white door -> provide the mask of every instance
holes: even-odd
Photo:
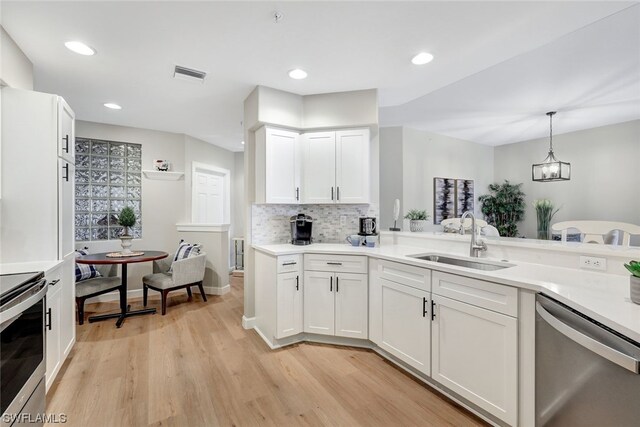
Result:
[[[304,278],[304,290],[303,294],[304,302],[304,332],[328,335],[334,335],[335,331],[334,321],[335,305],[334,293],[335,289],[335,284],[334,273],[328,272],[305,271]]]
[[[278,339],[301,333],[303,329],[303,296],[302,278],[297,271],[294,272],[277,274],[277,304],[276,337]]]
[[[368,297],[367,274],[336,273],[335,278],[335,335],[338,336],[364,339],[368,339]]]
[[[339,203],[369,203],[370,198],[369,194],[370,190],[369,186],[370,180],[370,150],[369,129],[358,129],[358,130],[336,131],[336,201]]]
[[[58,98],[58,156],[75,165],[75,132],[74,121],[75,117],[74,113],[66,102],[62,98]]]
[[[50,286],[47,292],[46,299],[46,309],[45,313],[46,331],[46,388],[49,389],[59,369],[61,362],[60,337],[60,319],[61,287],[62,283],[58,282],[56,286]]]
[[[335,132],[317,132],[302,135],[303,153],[304,157],[303,180],[303,203],[334,203],[336,198],[335,177]]]
[[[75,196],[74,191],[75,165],[59,157],[58,159],[58,258],[63,259],[69,255],[74,253],[75,239],[75,206],[74,202]]]
[[[301,153],[298,134],[293,132],[267,128],[266,133],[266,184],[265,182],[266,203],[294,204],[300,203],[300,173]]]
[[[193,181],[195,188],[196,207],[195,218],[195,223],[219,224],[224,223],[224,193],[225,189],[224,176],[220,174],[203,172],[196,169],[194,172]]]
[[[395,283],[379,277],[381,306],[380,315],[381,319],[379,345],[383,349],[425,374],[430,375],[431,316],[430,293],[411,287]]]
[[[517,421],[518,374],[517,363],[517,319],[485,309],[433,294],[436,309],[433,323],[432,356],[432,378],[510,425],[516,425]]]

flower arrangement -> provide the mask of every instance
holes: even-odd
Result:
[[[536,211],[537,217],[537,238],[543,240],[549,240],[550,236],[549,230],[552,219],[559,210],[559,208],[555,209],[552,201],[548,199],[541,199],[534,201],[533,205]]]
[[[414,232],[418,232],[423,231],[424,227],[424,223],[429,219],[429,214],[424,210],[412,209],[405,214],[404,218],[410,220],[410,231]]]

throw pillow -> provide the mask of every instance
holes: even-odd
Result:
[[[192,244],[185,242],[181,242],[178,247],[175,254],[172,264],[168,272],[172,272],[173,266],[173,262],[192,257],[199,255],[201,250],[201,245],[197,244]]]
[[[80,264],[76,262],[75,269],[76,282],[78,282],[92,278],[101,277],[101,275],[93,264]],[[76,250],[75,253],[76,258],[80,256],[88,255],[90,253],[85,248],[80,250]]]

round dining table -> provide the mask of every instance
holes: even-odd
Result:
[[[80,264],[86,264],[109,265],[117,264],[121,265],[121,284],[119,288],[120,292],[120,312],[116,313],[92,316],[88,319],[90,323],[110,319],[117,318],[116,327],[120,328],[127,317],[157,313],[155,308],[136,310],[130,310],[131,306],[127,304],[127,268],[128,264],[147,262],[162,259],[167,257],[169,253],[162,251],[134,251],[137,252],[142,252],[142,255],[130,256],[107,256],[114,254],[114,252],[96,253],[77,257],[76,262]]]

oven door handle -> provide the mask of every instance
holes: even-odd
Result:
[[[43,287],[36,293],[27,299],[12,307],[4,311],[0,312],[0,329],[3,329],[16,317],[43,298],[47,294],[48,286],[46,280]]]
[[[550,313],[538,302],[536,302],[536,310],[538,314],[545,321],[558,332],[570,339],[579,345],[620,366],[636,374],[640,374],[640,360],[623,353],[592,338],[575,329],[557,318]]]

